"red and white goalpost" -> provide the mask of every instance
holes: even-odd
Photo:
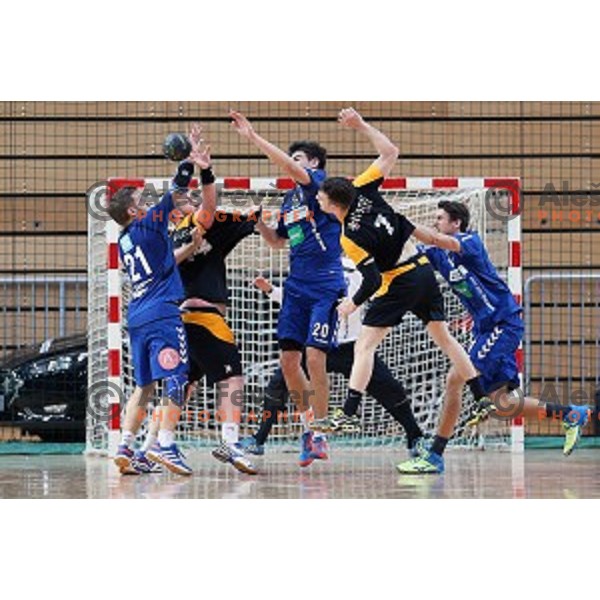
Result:
[[[89,265],[88,344],[89,402],[87,424],[87,452],[114,453],[119,440],[121,410],[134,387],[126,324],[128,286],[119,264],[117,242],[120,228],[106,216],[90,214],[88,235]],[[491,258],[519,303],[522,298],[520,183],[516,178],[408,178],[387,178],[381,189],[387,201],[413,221],[431,225],[438,201],[445,198],[462,200],[470,207],[473,226],[482,236]],[[277,363],[277,348],[274,336],[278,310],[252,288],[251,282],[259,272],[279,283],[287,274],[287,252],[272,252],[256,235],[243,241],[230,256],[228,263],[231,303],[228,319],[241,347],[246,382],[244,420],[251,431],[260,417],[264,389]],[[383,344],[381,351],[392,371],[407,387],[417,419],[427,432],[434,432],[441,405],[448,361],[432,344],[419,321],[409,315]],[[262,204],[275,213],[285,192],[295,185],[287,178],[226,178],[219,181],[221,209],[248,211]],[[183,416],[178,432],[178,441],[184,445],[200,445],[216,438],[217,428],[214,418],[215,392],[202,382]],[[477,432],[468,431],[464,423],[471,397],[465,392],[463,413],[455,437],[455,443],[470,446],[492,445],[523,451],[524,427],[522,418],[513,419],[511,423],[490,420]],[[402,434],[398,427],[375,401],[370,398],[365,401],[362,412],[363,434],[341,438],[338,442],[360,446],[377,446],[397,442]],[[170,184],[168,179],[122,178],[107,181],[106,198],[110,198],[118,189],[127,185],[143,188],[148,202],[157,201]],[[442,281],[450,326],[461,343],[469,344],[468,314]],[[294,420],[290,418],[274,426],[273,441],[284,441],[297,435],[300,425]],[[331,405],[338,406],[343,402],[346,383],[341,376],[332,375]],[[522,353],[519,349],[518,360],[522,369]]]

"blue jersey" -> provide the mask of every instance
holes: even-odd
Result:
[[[306,170],[312,180],[306,185],[299,184],[293,189],[286,193],[282,205],[277,230],[279,236],[289,239],[290,251],[290,278],[307,283],[326,284],[343,287],[344,279],[341,258],[342,251],[340,241],[341,225],[338,220],[322,211],[317,199],[317,193],[321,184],[327,178],[324,170]]]
[[[172,243],[168,233],[169,218],[174,208],[171,192],[167,192],[161,201],[150,209],[143,218],[135,220],[122,231],[119,237],[119,251],[121,260],[125,267],[131,283],[131,298],[128,309],[128,323],[130,327],[136,327],[155,320],[179,315],[178,303],[184,298],[183,285],[176,265]]]
[[[461,245],[461,250],[458,254],[435,247],[426,247],[425,252],[433,266],[444,278],[461,301],[473,319],[476,330],[485,331],[493,329],[496,324],[507,319],[512,315],[520,313],[521,309],[515,300],[507,285],[500,277],[490,260],[484,245],[478,234],[473,232],[455,234]]]

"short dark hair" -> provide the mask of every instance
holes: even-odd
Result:
[[[470,213],[468,207],[464,204],[458,201],[443,200],[438,203],[438,208],[444,210],[450,217],[452,221],[460,221],[460,228],[461,232],[467,231],[470,220]]]
[[[135,199],[133,194],[136,192],[137,188],[133,186],[128,186],[120,189],[113,195],[108,204],[107,211],[110,217],[120,225],[124,226],[128,224],[131,218],[128,212],[129,208],[134,205]]]
[[[288,152],[290,156],[299,151],[304,152],[309,159],[309,160],[318,159],[318,169],[324,169],[326,165],[327,155],[327,150],[316,142],[308,140],[294,141],[289,147]]]
[[[344,208],[349,208],[352,204],[356,196],[356,189],[348,179],[340,177],[331,177],[324,181],[321,187],[321,191],[323,191],[333,203]]]

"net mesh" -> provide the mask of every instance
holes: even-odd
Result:
[[[265,389],[270,378],[279,365],[276,332],[278,307],[251,285],[258,274],[268,277],[275,285],[281,284],[287,275],[288,261],[286,252],[273,252],[258,235],[248,237],[229,255],[227,267],[230,298],[227,319],[234,332],[241,351],[245,380],[242,433],[250,433],[257,428],[261,418]],[[379,349],[380,354],[396,378],[405,385],[418,423],[427,434],[434,434],[443,400],[445,376],[449,368],[449,361],[430,339],[422,323],[411,314],[407,314],[402,323],[394,329]],[[87,436],[88,450],[108,450],[108,397],[115,392],[103,385],[107,378],[106,251],[105,222],[92,219],[90,223],[90,300],[89,321],[90,357],[89,382],[91,388],[101,392],[89,394],[94,408],[88,411]],[[415,223],[432,224],[440,199],[460,200],[470,208],[473,228],[480,233],[501,276],[506,278],[508,263],[507,222],[486,212],[486,194],[497,194],[495,201],[508,207],[508,195],[501,190],[469,189],[382,190],[385,200]],[[177,431],[178,442],[184,446],[200,445],[217,440],[219,426],[216,420],[216,390],[202,380],[188,403]],[[337,436],[334,443],[360,447],[399,443],[403,440],[403,430],[372,397],[366,396],[360,414],[362,429],[361,434]],[[473,401],[469,392],[465,391],[461,416],[452,443],[462,445],[507,447],[510,435],[509,423],[491,419],[475,432],[465,427],[466,417]],[[276,190],[252,192],[222,190],[220,200],[224,210],[249,210],[257,204],[276,209],[281,203],[282,193]],[[444,297],[448,322],[452,333],[464,347],[469,347],[471,340],[469,316],[445,282],[438,277]],[[122,406],[133,390],[134,383],[126,325],[128,286],[126,275],[121,273],[123,321],[121,401]],[[301,426],[291,403],[273,429],[270,442],[284,444],[294,441],[301,432]],[[330,374],[330,408],[342,407],[348,382],[340,374]],[[508,214],[507,209],[496,214]]]

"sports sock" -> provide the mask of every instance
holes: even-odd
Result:
[[[436,435],[434,438],[431,448],[431,452],[432,452],[440,456],[444,453],[446,446],[448,442],[448,438],[446,438]]]
[[[169,447],[174,444],[175,436],[174,431],[160,430],[158,434],[158,440],[161,447]]]
[[[475,400],[478,401],[482,398],[486,396],[485,390],[484,390],[480,380],[480,376],[478,376],[471,379],[466,382],[468,385],[473,395]]]
[[[145,452],[151,448],[157,440],[157,436],[154,434],[148,433],[142,445],[141,449],[144,453]]]
[[[122,431],[121,445],[125,445],[128,448],[132,446],[135,440],[135,435],[133,432],[129,431]]]
[[[310,430],[310,425],[313,420],[314,420],[314,416],[313,412],[311,408],[308,409],[308,410],[300,414],[301,422],[303,426],[305,432]]]
[[[232,422],[224,422],[222,426],[221,434],[222,440],[228,444],[236,444],[239,440],[239,424]]]
[[[346,416],[354,416],[357,412],[360,405],[362,401],[363,393],[359,391],[349,388],[347,394],[345,402],[343,406],[343,411]]]

